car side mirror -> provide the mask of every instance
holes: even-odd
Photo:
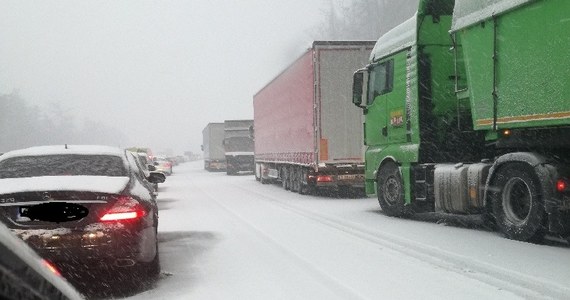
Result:
[[[156,167],[154,165],[150,165],[150,163],[147,167],[148,170],[151,171],[156,171]]]
[[[157,172],[151,172],[148,178],[148,181],[152,183],[161,183],[165,182],[166,177],[163,173]]]

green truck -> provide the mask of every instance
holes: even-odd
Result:
[[[362,108],[365,120],[364,132],[365,154],[365,188],[368,195],[376,195],[385,215],[401,217],[420,212],[434,212],[457,215],[477,214],[509,238],[524,241],[536,241],[549,234],[568,238],[570,231],[570,50],[570,0],[420,0],[417,14],[381,37],[377,42],[366,67],[355,72],[353,83],[353,103]]]

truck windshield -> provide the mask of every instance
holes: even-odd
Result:
[[[253,140],[251,138],[247,137],[233,137],[229,138],[226,138],[224,142],[224,147],[226,152],[253,152],[254,148]]]
[[[382,95],[388,93],[392,91],[393,81],[393,59],[374,66],[370,72],[369,78],[368,101],[368,105],[372,104],[377,96]]]

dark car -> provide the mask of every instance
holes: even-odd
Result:
[[[160,271],[157,234],[158,210],[154,193],[144,181],[163,182],[165,177],[159,173],[152,173],[147,178],[137,166],[135,159],[129,152],[114,147],[61,145],[29,148],[5,153],[0,159],[0,220],[41,255],[54,264],[67,277],[73,278],[101,270],[116,270],[126,278],[146,278],[157,275]]]
[[[58,271],[46,261],[42,259],[27,245],[15,236],[6,228],[4,224],[0,223],[0,299],[83,299],[82,295],[73,288],[66,280],[62,278]]]

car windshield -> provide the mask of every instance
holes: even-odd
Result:
[[[127,172],[120,157],[107,155],[46,155],[42,156],[27,156],[10,158],[0,162],[0,178],[15,178],[45,176],[62,176],[75,175],[98,176],[127,176]]]

